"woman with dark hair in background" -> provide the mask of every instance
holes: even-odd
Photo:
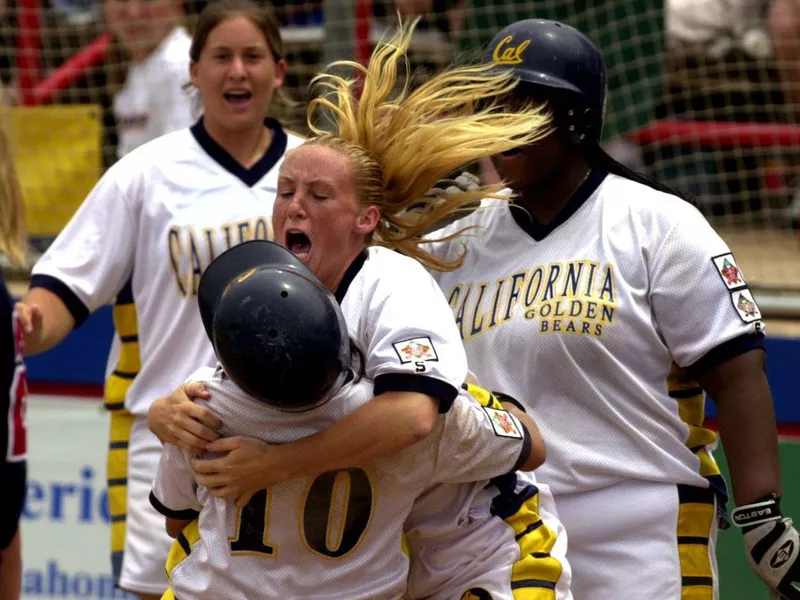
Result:
[[[149,504],[148,496],[161,451],[160,441],[147,430],[146,411],[161,390],[177,387],[199,365],[215,365],[214,351],[204,333],[196,303],[197,285],[205,267],[225,249],[249,239],[271,239],[270,220],[277,187],[278,168],[287,150],[300,144],[303,140],[285,132],[280,123],[269,116],[271,104],[283,83],[286,67],[278,23],[269,11],[247,0],[223,0],[209,4],[198,18],[190,50],[190,79],[202,102],[202,116],[196,124],[155,139],[129,153],[108,170],[74,216],[33,269],[30,290],[18,306],[25,333],[25,352],[33,355],[55,346],[99,307],[114,301],[115,332],[105,390],[105,406],[112,411],[108,466],[109,499],[112,522],[112,565],[119,586],[146,599],[159,598],[167,588],[164,566],[171,541],[163,529],[163,519]]]

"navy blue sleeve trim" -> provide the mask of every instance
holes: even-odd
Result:
[[[723,343],[713,349],[692,365],[685,367],[686,371],[693,377],[697,377],[706,373],[723,363],[744,353],[757,349],[765,350],[764,341],[765,338],[764,333],[755,333],[745,334]]]
[[[154,509],[163,515],[169,518],[184,520],[193,520],[199,516],[199,512],[193,509],[173,510],[166,507],[156,497],[151,490],[149,497],[149,500]]]
[[[448,383],[428,376],[406,373],[389,373],[376,376],[374,383],[374,395],[378,396],[386,392],[418,392],[436,398],[439,402],[438,413],[443,414],[448,412],[459,392],[457,388]]]
[[[531,435],[527,428],[521,423],[523,431],[523,437],[522,448],[518,459],[511,471],[512,472],[519,470],[522,465],[526,462],[530,454],[532,445],[532,440]]]
[[[38,274],[31,277],[30,289],[37,287],[45,289],[53,293],[60,298],[67,308],[75,321],[75,328],[79,327],[88,318],[90,311],[86,306],[68,286],[60,280],[52,276],[46,275]]]

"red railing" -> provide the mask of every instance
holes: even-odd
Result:
[[[17,63],[21,99],[24,104],[32,104],[32,95],[38,79],[41,66],[41,49],[40,26],[41,13],[38,0],[19,0],[18,8]]]
[[[17,64],[21,102],[25,105],[38,105],[50,102],[56,93],[67,88],[91,68],[101,63],[104,59],[111,41],[110,32],[99,36],[67,60],[44,79],[40,81],[41,67],[41,37],[40,33],[41,11],[39,0],[19,0],[19,22],[16,42],[17,48]]]
[[[111,41],[111,33],[106,33],[96,38],[62,64],[46,78],[35,85],[29,97],[29,104],[44,104],[50,102],[56,93],[67,88],[81,77],[87,70],[100,64],[104,59]]]
[[[41,11],[39,0],[19,0],[19,21],[17,39],[17,64],[22,104],[39,105],[51,102],[58,92],[67,88],[82,76],[85,72],[103,62],[111,40],[111,33],[106,33],[96,38],[43,79],[39,80],[41,69],[41,41],[40,37]],[[800,126],[793,125],[670,120],[655,121],[627,136],[636,143],[676,143],[726,147],[755,146],[774,146],[791,147],[800,146]],[[372,8],[372,0],[355,0],[355,59],[362,64],[367,64],[371,52],[370,27]]]
[[[638,143],[675,143],[727,147],[759,147],[776,146],[789,147],[800,146],[800,126],[783,124],[772,124],[729,122],[664,120],[651,123],[629,135],[630,139]]]

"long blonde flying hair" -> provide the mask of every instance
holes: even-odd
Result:
[[[3,90],[0,85],[0,252],[4,253],[13,264],[24,265],[27,246],[27,237],[25,221],[25,207],[21,189],[14,162]]]
[[[503,185],[485,186],[471,192],[457,193],[441,201],[425,195],[437,182],[454,171],[481,158],[535,142],[552,132],[552,120],[544,105],[529,105],[508,114],[495,100],[513,91],[518,82],[511,74],[491,72],[491,65],[467,66],[450,69],[436,75],[413,91],[409,89],[407,52],[417,20],[400,25],[398,31],[388,42],[378,44],[367,66],[350,61],[338,61],[327,67],[356,69],[363,75],[360,99],[357,90],[358,82],[329,72],[316,76],[311,82],[322,86],[326,93],[310,101],[307,123],[315,135],[305,143],[325,146],[347,154],[357,170],[359,199],[364,205],[375,205],[380,209],[381,219],[369,243],[388,247],[415,258],[428,268],[443,271],[457,269],[463,261],[463,255],[452,261],[443,260],[419,248],[424,233],[441,220],[464,211],[466,205],[487,197],[507,199],[496,194]],[[314,123],[315,111],[321,109],[334,121],[328,132]],[[405,75],[403,86],[397,86],[401,75]],[[408,211],[414,206],[421,206],[421,211]]]

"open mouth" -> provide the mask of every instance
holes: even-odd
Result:
[[[247,106],[252,97],[252,93],[247,91],[232,91],[224,94],[224,97],[227,102],[234,107],[242,107]]]
[[[302,260],[308,256],[311,248],[311,242],[306,234],[298,231],[294,231],[286,233],[286,247],[296,256]]]

